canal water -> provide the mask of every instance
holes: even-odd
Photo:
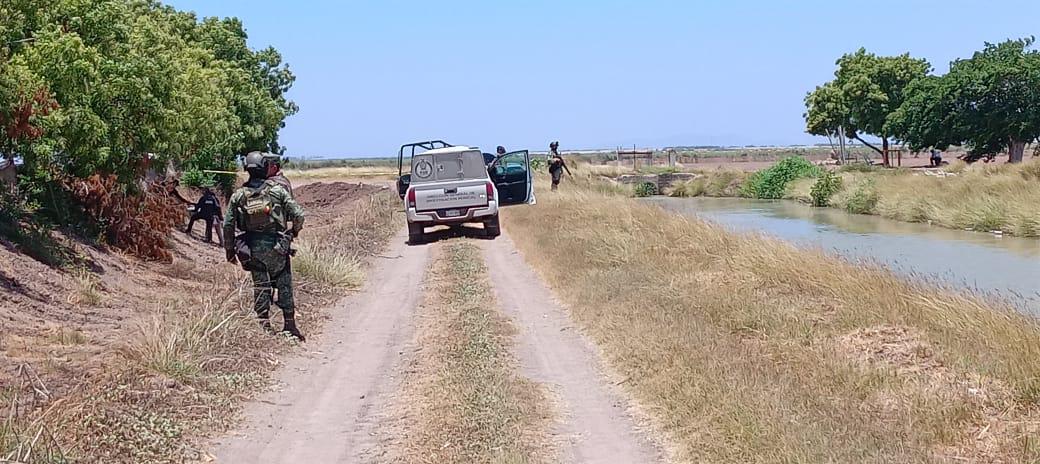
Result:
[[[814,208],[792,201],[771,201],[725,198],[674,198],[656,197],[648,200],[673,212],[699,217],[735,230],[758,232],[789,241],[799,246],[820,248],[839,255],[852,262],[868,262],[883,265],[898,273],[926,279],[937,279],[944,283],[982,294],[1006,299],[1024,312],[1040,316],[1040,239],[1007,237],[890,220],[875,216],[856,215],[832,208]]]

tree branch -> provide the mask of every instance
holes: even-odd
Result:
[[[884,154],[882,150],[881,150],[875,146],[860,138],[858,134],[853,134],[853,138],[861,143],[877,152],[879,154]]]
[[[8,46],[21,44],[35,42],[36,38],[34,37],[29,37],[31,38],[27,38],[13,41],[6,44]]]

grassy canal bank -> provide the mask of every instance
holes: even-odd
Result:
[[[684,462],[1030,462],[1040,458],[1040,329],[1036,321],[970,297],[911,283],[881,269],[853,266],[838,259],[756,235],[734,234],[721,228],[673,214],[604,189],[568,182],[560,193],[539,192],[539,205],[505,211],[506,227],[523,254],[568,305],[577,324],[596,342],[631,394],[654,419]],[[722,186],[721,175],[704,179]]]
[[[1034,159],[1021,164],[977,164],[970,166],[958,161],[942,169],[932,170],[885,169],[854,165],[833,171],[838,179],[823,198],[823,205],[842,209],[851,213],[876,215],[900,221],[926,223],[957,229],[987,232],[996,231],[1023,237],[1040,237],[1040,175],[1040,159]],[[746,185],[755,175],[734,170],[721,169],[702,173],[703,177],[675,186],[668,194],[680,197],[709,196],[750,196]],[[779,197],[813,203],[812,191],[822,178],[834,178],[816,173],[806,173],[782,183]]]

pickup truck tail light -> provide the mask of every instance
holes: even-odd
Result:
[[[409,189],[407,195],[407,203],[408,207],[413,208],[416,206],[416,194],[414,189]]]
[[[486,189],[487,197],[488,201],[491,201],[495,199],[495,191],[493,183],[487,181],[486,185]]]

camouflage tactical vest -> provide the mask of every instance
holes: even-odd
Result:
[[[251,188],[245,187],[246,191],[238,205],[238,211],[239,227],[246,232],[267,232],[278,231],[281,226],[276,217],[278,205],[271,193],[274,184],[270,182],[266,182],[258,188]]]

